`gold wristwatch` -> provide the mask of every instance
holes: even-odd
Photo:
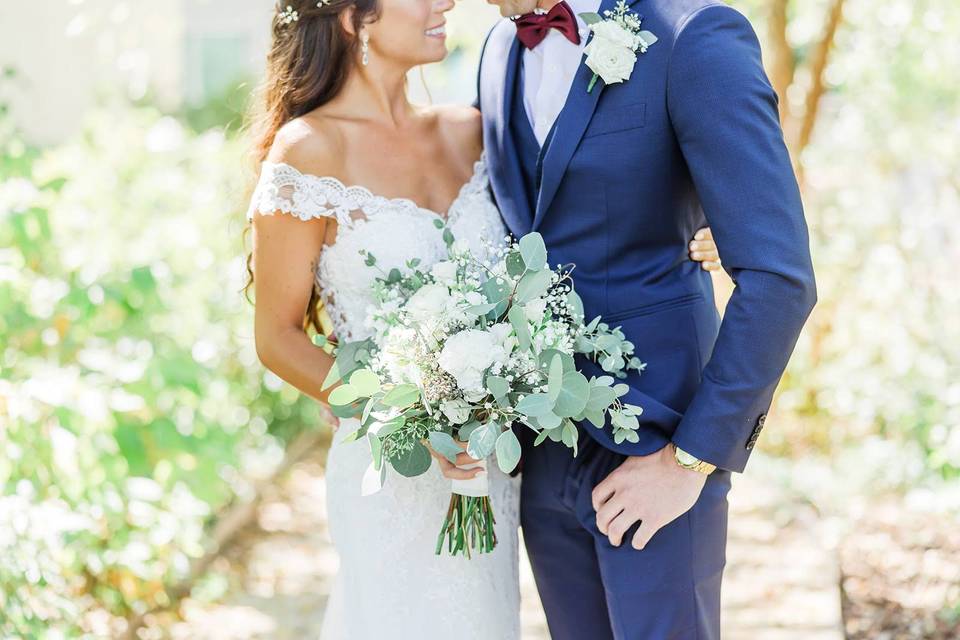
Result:
[[[704,461],[683,450],[674,444],[674,456],[677,463],[684,468],[706,474],[710,474],[716,469],[715,465]]]

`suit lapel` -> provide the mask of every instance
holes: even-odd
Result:
[[[511,132],[510,123],[520,61],[522,47],[515,35],[515,28],[511,27],[513,32],[509,40],[503,39],[506,56],[493,53],[486,65],[503,65],[501,73],[491,73],[489,85],[483,89],[498,98],[482,106],[485,112],[488,108],[497,115],[494,123],[492,144],[487,145],[492,152],[489,165],[493,189],[504,220],[511,232],[518,237],[528,233],[533,216],[525,192],[519,165],[519,158]]]
[[[566,102],[555,123],[556,130],[544,157],[542,178],[532,230],[537,230],[555,197],[565,172],[580,142],[593,115],[605,86],[603,80],[598,80],[590,93],[586,91],[593,74],[584,62],[585,57],[581,56],[580,64],[571,86]],[[604,11],[613,9],[618,0],[602,0],[598,11],[602,16]],[[639,0],[627,0],[628,7]]]

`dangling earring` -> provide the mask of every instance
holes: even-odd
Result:
[[[361,36],[362,65],[367,66],[369,63],[369,38],[368,34],[364,33]]]

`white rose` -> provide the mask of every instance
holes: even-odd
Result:
[[[474,291],[468,291],[464,297],[466,302],[472,306],[481,305],[487,302],[483,295],[478,292]]]
[[[452,424],[463,424],[469,419],[471,412],[471,405],[464,401],[459,399],[443,401],[440,406],[440,410]]]
[[[495,362],[502,361],[507,357],[502,343],[503,339],[499,331],[495,333],[473,329],[467,329],[448,338],[437,360],[440,367],[455,378],[460,389],[469,394],[480,394],[483,389],[483,374]]]
[[[542,298],[539,298],[524,305],[524,311],[527,318],[530,322],[538,324],[542,321],[545,313],[547,304],[546,300]]]
[[[637,59],[635,51],[628,46],[623,45],[616,41],[598,35],[585,47],[584,51],[587,55],[586,64],[592,71],[600,76],[606,84],[613,84],[622,82],[630,78]],[[626,33],[623,29],[617,26],[618,31]],[[632,42],[636,39],[630,35]]]
[[[442,261],[434,264],[431,268],[430,274],[439,282],[444,283],[452,283],[456,281],[457,273],[457,267],[456,263],[449,261]]]
[[[409,298],[406,307],[406,311],[413,320],[421,324],[425,324],[445,317],[450,301],[449,293],[446,287],[438,284],[429,284],[422,287]]]
[[[607,20],[594,24],[591,28],[594,33],[594,42],[598,39],[602,39],[614,44],[634,50],[637,48],[638,40],[637,36],[626,29],[616,22],[611,20]]]

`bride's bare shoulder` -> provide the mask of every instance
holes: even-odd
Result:
[[[342,168],[343,148],[343,136],[336,124],[321,116],[311,115],[296,118],[283,125],[277,132],[266,161],[291,165],[300,172],[319,176],[332,175],[339,175]]]
[[[458,155],[471,162],[479,157],[483,148],[482,137],[482,123],[480,111],[468,105],[439,105],[430,107],[437,120],[441,133],[449,144],[457,151]]]

